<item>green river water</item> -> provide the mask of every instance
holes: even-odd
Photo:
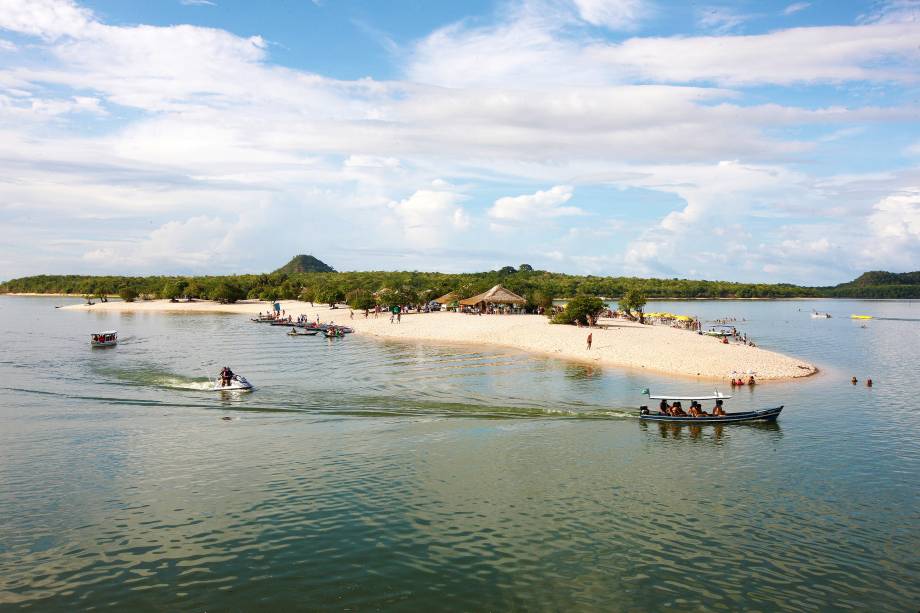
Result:
[[[744,388],[729,404],[730,411],[786,405],[777,424],[685,427],[640,423],[635,416],[642,390],[711,391],[712,383],[567,363],[498,348],[452,348],[360,338],[293,338],[237,315],[111,314],[55,310],[72,299],[0,296],[0,610],[303,610],[916,611],[920,602],[920,421],[917,378],[920,373],[920,305],[904,301],[703,301],[649,304],[649,309],[743,320],[736,323],[762,346],[815,362],[822,373],[806,380]],[[207,391],[207,378],[227,363],[258,386],[252,394],[222,395]],[[122,342],[113,349],[90,349],[90,332],[117,328]],[[810,319],[812,308],[833,313],[831,320]],[[850,313],[875,315],[868,323],[849,320]]]

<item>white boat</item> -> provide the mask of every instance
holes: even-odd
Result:
[[[820,312],[814,311],[810,314],[812,318],[831,318],[830,314],[826,312]]]
[[[105,331],[91,334],[91,347],[109,347],[117,345],[117,331]]]
[[[233,375],[228,385],[223,385],[221,378],[218,377],[213,386],[211,391],[251,391],[253,388],[252,384],[241,375]]]

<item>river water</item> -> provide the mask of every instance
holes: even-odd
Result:
[[[710,391],[714,383],[567,363],[498,348],[444,347],[363,339],[294,338],[238,315],[114,314],[54,310],[72,299],[0,297],[0,608],[154,610],[545,610],[916,611],[920,596],[920,418],[917,377],[920,372],[920,305],[904,301],[706,301],[650,303],[649,310],[731,318],[759,344],[817,363],[822,373],[805,380],[745,388],[728,403],[729,411],[786,405],[778,424],[684,427],[640,423],[635,417],[641,390]],[[207,377],[227,363],[258,386],[252,394],[221,395],[206,391]],[[90,332],[117,328],[122,342],[112,349],[90,349]],[[831,311],[832,320],[811,319],[810,309]],[[850,320],[850,313],[874,315],[873,321]]]

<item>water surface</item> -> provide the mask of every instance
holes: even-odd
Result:
[[[54,310],[68,299],[0,297],[0,604],[4,608],[195,609],[588,610],[915,610],[918,600],[920,533],[920,413],[916,409],[920,305],[893,301],[697,301],[649,304],[649,308],[713,318],[731,316],[760,345],[818,363],[822,373],[806,380],[743,389],[731,402],[731,410],[786,405],[777,425],[682,427],[639,423],[635,416],[641,389],[710,390],[714,383],[566,363],[497,348],[472,349],[364,339],[294,338],[236,315],[106,314]],[[207,377],[227,363],[259,387],[252,395],[206,392]],[[122,342],[114,349],[89,349],[90,332],[118,328]],[[812,320],[812,308],[832,312],[831,320]],[[851,312],[877,316],[868,322],[849,320]]]

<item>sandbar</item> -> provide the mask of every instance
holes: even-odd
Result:
[[[353,320],[347,307],[332,308],[298,301],[281,301],[285,313],[295,316],[305,314],[311,320],[331,321],[352,327],[360,335],[411,342],[422,341],[449,344],[458,343],[508,348],[603,366],[622,367],[697,378],[725,380],[744,373],[754,373],[759,381],[784,380],[809,376],[817,372],[817,367],[802,360],[760,348],[733,343],[726,345],[711,337],[664,326],[651,326],[623,320],[600,320],[607,328],[585,328],[550,324],[546,317],[538,315],[474,315],[448,312],[416,313],[403,314],[400,323],[391,323],[388,312],[365,319],[363,312],[355,311]],[[126,312],[236,313],[249,316],[269,310],[268,302],[244,301],[232,304],[219,304],[211,301],[177,302],[155,300],[129,303],[118,301],[88,305],[69,305],[62,309]],[[587,349],[586,338],[589,331],[593,336],[592,349]]]

